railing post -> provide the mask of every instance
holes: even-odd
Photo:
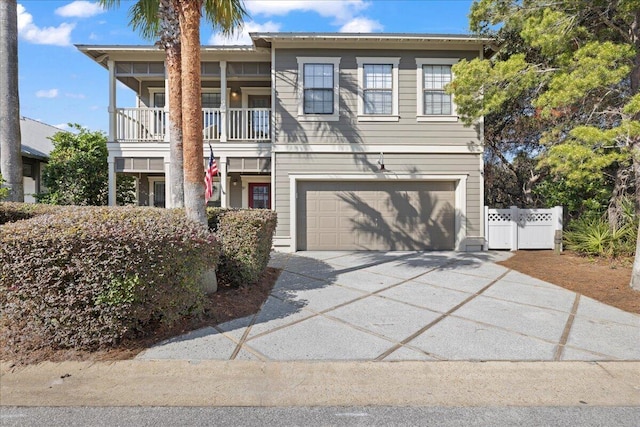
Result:
[[[518,223],[519,209],[515,206],[510,206],[511,214],[511,251],[516,251],[518,248]]]
[[[225,61],[220,61],[220,73],[221,99],[220,112],[221,116],[220,133],[220,142],[227,142],[227,78],[226,74],[227,62]]]

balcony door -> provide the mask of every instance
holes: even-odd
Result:
[[[271,109],[271,96],[262,94],[258,95],[250,95],[248,97],[248,107],[252,109],[261,109],[256,111],[251,111],[249,118],[250,139],[269,139],[269,133],[270,117],[268,109]]]

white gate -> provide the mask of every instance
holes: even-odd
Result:
[[[521,209],[513,206],[508,209],[490,209],[485,206],[485,234],[487,241],[488,249],[508,249],[512,250],[523,249],[554,249],[556,230],[562,230],[562,206],[557,206],[550,209]]]

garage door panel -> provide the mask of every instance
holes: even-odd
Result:
[[[319,250],[341,249],[346,250],[400,250],[453,249],[455,215],[454,206],[455,184],[451,182],[403,181],[388,182],[369,181],[349,181],[345,182],[300,182],[298,186],[298,202],[297,231],[298,249]]]

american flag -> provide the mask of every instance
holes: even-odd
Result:
[[[214,155],[213,150],[209,143],[210,151],[210,155],[208,167],[205,171],[205,205],[213,194],[213,178],[218,175],[219,171]]]

